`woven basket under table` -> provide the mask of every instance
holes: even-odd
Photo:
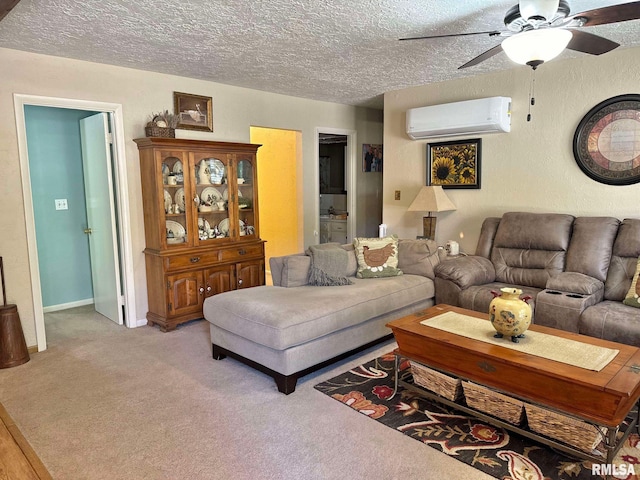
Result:
[[[529,427],[533,431],[561,441],[588,453],[592,452],[600,443],[603,439],[603,435],[600,429],[593,425],[565,415],[534,405],[525,403],[525,409]]]
[[[471,382],[465,381],[462,385],[466,402],[468,406],[475,409],[503,420],[515,425],[519,425],[523,422],[524,416],[524,402],[494,391],[488,388]]]
[[[461,380],[457,378],[449,376],[420,364],[412,361],[411,367],[414,383],[431,391],[449,400],[456,400],[460,395],[462,391],[461,386]]]

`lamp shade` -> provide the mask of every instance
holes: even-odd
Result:
[[[546,29],[529,30],[506,38],[502,43],[502,48],[510,59],[518,64],[527,65],[538,65],[554,58],[560,54],[566,47],[572,38],[572,34],[569,30],[558,28],[544,28]]]
[[[407,211],[435,212],[456,210],[455,206],[447,196],[441,186],[423,186],[414,200]]]

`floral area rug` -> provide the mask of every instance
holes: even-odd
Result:
[[[631,434],[619,452],[612,467],[597,466],[594,475],[591,461],[572,457],[544,445],[466,415],[442,404],[429,400],[410,390],[400,387],[398,392],[392,399],[394,355],[390,353],[315,386],[315,388],[361,413],[397,431],[409,436],[488,474],[502,480],[512,479],[543,480],[565,479],[592,480],[606,477],[604,473],[613,474],[610,478],[631,480],[639,478],[634,474],[640,474],[640,439],[637,434]],[[402,380],[411,381],[409,361],[401,361],[400,372]]]

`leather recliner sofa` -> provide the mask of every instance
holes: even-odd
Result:
[[[612,217],[575,217],[569,214],[510,212],[499,218],[489,217],[483,223],[475,254],[456,258],[440,263],[435,269],[436,303],[444,303],[486,313],[493,296],[492,292],[508,286],[521,288],[524,295],[530,295],[534,323],[636,346],[640,346],[640,309],[625,305],[623,301],[630,287],[640,254],[640,219],[626,219],[622,221]]]

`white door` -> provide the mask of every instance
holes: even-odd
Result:
[[[123,314],[121,306],[121,287],[113,189],[112,162],[109,138],[108,116],[105,112],[80,120],[81,139],[87,215],[87,230],[89,241],[95,310],[116,323],[123,325]]]

